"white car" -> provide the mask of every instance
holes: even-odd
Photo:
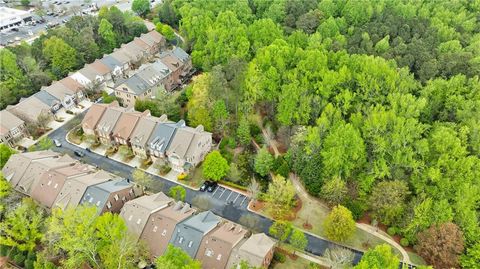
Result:
[[[61,142],[55,139],[52,141],[55,143],[56,147],[61,147],[62,146]]]

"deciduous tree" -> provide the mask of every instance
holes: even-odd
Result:
[[[308,243],[308,241],[305,235],[301,230],[297,229],[293,229],[289,239],[289,243],[296,249],[303,251],[306,247]]]
[[[289,212],[294,205],[295,201],[295,189],[291,181],[282,177],[282,176],[277,175],[272,178],[272,182],[270,183],[267,191],[264,196],[264,198],[268,212],[275,218],[284,218]]]
[[[255,158],[254,169],[255,167],[255,172],[256,172],[262,176],[267,176],[270,171],[273,165],[274,159],[272,155],[270,153],[265,146],[259,150]]]
[[[134,169],[132,173],[132,178],[135,183],[141,186],[144,190],[152,186],[153,182],[153,177],[142,170],[140,169]]]
[[[2,143],[0,143],[0,169],[2,169],[9,159],[11,155],[15,153],[15,150],[12,149],[8,146]]]
[[[98,30],[98,32],[103,42],[104,47],[103,50],[106,53],[110,52],[117,46],[116,35],[114,31],[113,30],[113,26],[109,21],[105,19],[101,19]]]
[[[49,60],[52,71],[58,79],[64,76],[69,72],[74,70],[77,65],[77,51],[65,42],[65,41],[55,36],[53,36],[48,39],[44,41],[43,48],[43,55]]]
[[[374,249],[371,249],[364,253],[360,262],[353,268],[358,269],[397,269],[399,266],[399,260],[397,256],[393,253],[390,246],[386,244],[376,246]]]
[[[329,239],[337,241],[344,241],[350,238],[354,233],[356,228],[355,225],[355,221],[353,220],[352,213],[346,208],[340,205],[334,207],[325,220],[323,224],[324,228],[325,234]]]
[[[169,191],[169,195],[176,200],[183,201],[184,201],[186,196],[186,192],[185,188],[180,185],[179,185],[172,187]]]
[[[291,233],[293,229],[293,227],[291,223],[286,221],[275,221],[269,229],[270,234],[281,242],[285,242],[287,240]]]
[[[371,195],[369,199],[369,205],[372,211],[372,216],[387,225],[391,225],[394,221],[399,219],[402,217],[406,203],[405,199],[409,194],[410,192],[407,185],[404,181],[395,180],[393,181],[384,181],[379,183],[374,187]]]
[[[251,142],[250,126],[248,120],[244,117],[240,117],[239,125],[237,129],[237,137],[241,145],[246,146],[250,144]]]
[[[230,166],[228,164],[227,159],[223,158],[220,152],[216,150],[214,150],[207,155],[203,163],[203,176],[209,180],[218,181],[225,177],[229,171],[230,170]]]
[[[341,178],[337,176],[325,182],[321,189],[320,196],[327,201],[327,203],[331,206],[337,205],[342,203],[346,197],[347,195],[348,190],[345,182]]]
[[[147,0],[133,0],[132,5],[132,11],[133,11],[140,16],[144,17],[150,10],[150,2]]]
[[[189,255],[180,248],[174,247],[173,245],[169,244],[165,253],[157,258],[155,262],[158,268],[175,269],[201,269],[201,265],[200,261],[192,259]]]
[[[327,259],[332,267],[332,269],[338,269],[349,268],[352,264],[355,256],[353,252],[347,248],[341,247],[335,246],[337,247],[327,248],[322,256]]]

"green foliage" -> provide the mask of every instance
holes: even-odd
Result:
[[[132,171],[132,178],[135,183],[141,186],[145,189],[150,187],[153,185],[153,181],[154,181],[153,177],[149,174],[140,169],[136,169]]]
[[[394,224],[398,217],[403,215],[405,205],[405,201],[410,192],[409,193],[408,187],[404,181],[394,180],[396,181],[386,181],[378,183],[373,189],[371,196],[369,198],[369,204],[372,211],[372,216],[377,219],[381,222],[387,225]]]
[[[218,181],[226,176],[230,169],[230,167],[226,159],[222,157],[222,156],[219,151],[215,150],[207,154],[203,163],[203,176],[209,180]]]
[[[112,51],[117,45],[116,38],[116,34],[114,33],[112,24],[107,20],[103,18],[100,22],[98,30],[100,36],[102,40],[102,42],[105,48],[104,49],[105,52]]]
[[[272,178],[272,182],[269,184],[268,189],[264,196],[265,201],[267,210],[275,219],[281,219],[287,216],[290,212],[295,203],[295,188],[290,180],[286,179],[279,175],[277,175]]]
[[[53,74],[58,78],[65,76],[68,72],[73,71],[76,66],[77,68],[77,61],[76,59],[77,55],[77,51],[60,38],[54,36],[44,41],[43,55],[50,62]]]
[[[25,259],[26,259],[25,255],[24,255],[20,253],[16,255],[15,255],[13,259],[13,260],[15,263],[17,265],[21,267],[25,266],[24,265]]]
[[[249,145],[251,141],[250,126],[250,125],[248,121],[245,117],[241,117],[241,118],[239,121],[239,123],[236,134],[237,134],[237,137],[241,145],[245,146]]]
[[[387,229],[387,233],[391,236],[393,236],[397,234],[397,229],[394,227],[390,227]]]
[[[162,256],[158,257],[155,261],[157,268],[180,269],[200,269],[201,265],[200,261],[192,259],[189,255],[180,248],[174,247],[173,245],[169,244],[166,251]]]
[[[339,241],[344,241],[350,238],[354,233],[356,228],[355,226],[355,222],[350,211],[346,208],[340,205],[334,207],[325,220],[323,224],[324,226],[325,233],[328,238],[332,240]]]
[[[471,269],[475,268],[479,263],[480,265],[480,243],[478,242],[471,246],[473,247],[467,248],[466,253],[462,255],[460,262],[462,268]]]
[[[274,158],[270,153],[266,147],[262,147],[258,152],[255,158],[255,163],[254,167],[256,172],[262,176],[267,176],[270,171],[273,165],[274,159]]]
[[[347,195],[348,190],[345,181],[341,180],[339,177],[335,177],[330,180],[326,181],[324,185],[322,186],[320,196],[321,197],[326,200],[327,203],[331,206],[342,204],[345,199]]]
[[[14,154],[16,151],[10,148],[9,146],[2,143],[0,143],[0,169],[4,167],[4,166],[7,162],[12,154]]]
[[[404,247],[410,246],[409,245],[409,243],[408,239],[404,238],[403,237],[400,241],[400,245]]]
[[[150,2],[147,0],[133,0],[131,8],[133,12],[134,12],[140,16],[145,16],[149,11],[150,13]]]
[[[305,249],[308,243],[308,241],[305,235],[302,231],[297,229],[293,229],[289,239],[289,242],[293,247],[302,251]]]
[[[109,104],[110,103],[111,103],[116,100],[115,96],[111,95],[110,96],[107,92],[103,91],[102,90],[102,95],[103,103]]]
[[[372,248],[363,254],[361,261],[353,268],[358,269],[397,269],[399,265],[399,260],[397,256],[393,253],[390,246],[386,244],[376,246],[373,250]]]
[[[290,222],[284,221],[275,221],[269,229],[269,234],[280,241],[281,242],[285,242],[288,238],[292,232],[293,228],[292,224]]]
[[[176,36],[174,30],[167,24],[163,24],[159,22],[160,23],[156,23],[155,27],[156,31],[160,33],[169,41],[175,40]]]
[[[172,187],[169,191],[169,195],[176,200],[183,201],[184,201],[186,196],[186,192],[185,188],[180,185],[179,185]]]
[[[23,251],[30,251],[34,249],[43,236],[44,215],[40,208],[38,208],[33,200],[29,198],[25,198],[19,206],[6,214],[5,219],[0,224],[0,238],[3,245],[11,246]]]
[[[274,252],[273,259],[274,260],[280,263],[284,263],[286,260],[286,255],[280,252]]]

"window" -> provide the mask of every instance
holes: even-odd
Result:
[[[140,224],[141,223],[141,219],[140,218],[137,220],[137,224]]]
[[[162,236],[166,236],[167,231],[165,228],[162,232]]]
[[[98,207],[100,205],[100,201],[97,201],[96,206]]]
[[[222,255],[220,254],[218,254],[217,259],[219,262],[221,259]]]
[[[52,182],[52,180],[49,180],[47,184],[47,186],[50,186]]]
[[[118,201],[119,199],[118,193],[117,195],[116,193],[114,197],[115,201]]]
[[[192,247],[193,243],[193,241],[189,241],[188,246],[190,249]]]
[[[183,237],[180,237],[178,242],[181,243],[185,240],[184,239]]]
[[[156,226],[154,226],[153,231],[153,232],[157,232],[158,227]]]
[[[209,257],[212,257],[214,253],[213,254],[213,250],[207,248],[205,252],[205,255]]]
[[[93,201],[93,197],[90,197],[89,199],[89,203],[92,203]]]
[[[112,206],[111,202],[109,201],[107,204],[107,208],[110,209]]]
[[[128,219],[128,221],[131,221],[133,217],[133,215],[130,215]]]
[[[57,182],[54,186],[54,190],[55,189],[58,187],[58,183]]]

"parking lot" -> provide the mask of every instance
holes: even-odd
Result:
[[[209,196],[226,204],[230,203],[231,204],[237,207],[247,207],[250,200],[247,196],[238,192],[227,189],[221,186],[219,186],[212,192],[207,194],[209,195]]]

